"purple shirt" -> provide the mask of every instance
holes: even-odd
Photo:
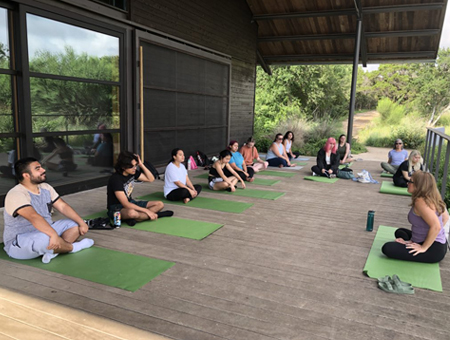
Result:
[[[411,224],[412,237],[411,240],[416,243],[420,243],[424,242],[426,238],[430,228],[428,224],[424,221],[422,217],[417,216],[414,212],[412,207],[408,215],[408,220]],[[442,214],[438,216],[441,228],[435,240],[437,242],[444,244],[446,243],[445,232],[443,226],[442,218]],[[436,214],[437,216],[437,211]]]
[[[392,150],[390,150],[387,157],[391,159],[391,163],[389,164],[398,166],[402,163],[408,158],[408,152],[404,149],[400,151]]]

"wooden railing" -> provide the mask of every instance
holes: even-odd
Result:
[[[437,182],[441,179],[440,192],[443,199],[445,196],[449,173],[448,174],[450,155],[450,136],[433,128],[427,128],[427,133],[423,158],[424,158],[424,165],[426,170],[433,174]],[[443,146],[445,146],[445,156],[443,162],[441,160]],[[442,167],[442,173],[440,171]]]

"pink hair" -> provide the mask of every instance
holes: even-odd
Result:
[[[337,146],[336,141],[334,138],[330,137],[327,141],[324,147],[325,152],[329,152],[330,151],[330,149],[333,154],[335,154],[337,150]],[[334,147],[331,149],[331,144],[332,143],[334,143]]]

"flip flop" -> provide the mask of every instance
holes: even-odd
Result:
[[[393,284],[393,282],[391,281],[388,281],[384,282],[378,282],[378,287],[382,290],[388,293],[405,294],[414,294],[414,290],[412,287],[408,287],[400,285]]]

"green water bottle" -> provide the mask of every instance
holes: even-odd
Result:
[[[374,217],[375,211],[370,210],[369,212],[368,210],[367,222],[366,227],[366,231],[373,231]]]

